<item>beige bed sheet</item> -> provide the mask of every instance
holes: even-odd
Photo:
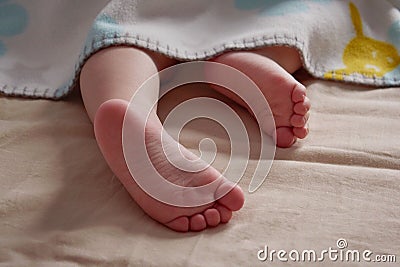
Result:
[[[265,183],[255,194],[246,193],[246,203],[229,224],[199,233],[176,233],[151,220],[132,200],[105,163],[95,141],[91,124],[86,115],[78,92],[59,102],[0,97],[0,265],[9,266],[264,266],[310,266],[307,262],[281,262],[275,258],[273,262],[258,260],[257,253],[267,245],[271,250],[321,250],[335,247],[339,237],[347,240],[349,249],[370,250],[377,254],[395,254],[399,264],[400,258],[400,88],[370,90],[364,87],[310,80],[306,84],[313,104],[310,126],[311,131],[308,139],[298,142],[292,149],[278,149],[272,169]],[[208,88],[193,88],[168,96],[160,109],[165,110],[177,99],[196,94],[212,94]],[[184,134],[182,142],[190,148],[195,149],[202,130],[194,126]],[[378,263],[353,262],[345,266],[397,266],[393,263],[377,264]],[[334,262],[327,259],[311,266],[343,266],[343,262]],[[253,161],[251,161],[249,170],[241,183],[245,190],[249,183]],[[227,154],[219,153],[217,164],[222,162]],[[226,145],[226,140],[220,137],[217,141],[222,147]],[[250,126],[255,124],[249,116],[245,117]]]

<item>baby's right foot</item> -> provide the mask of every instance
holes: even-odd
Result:
[[[244,73],[259,87],[269,104],[275,120],[277,141],[277,147],[291,147],[297,138],[304,139],[308,134],[307,122],[309,116],[310,102],[306,95],[306,88],[300,83],[289,73],[274,61],[262,55],[251,52],[242,51],[244,52],[230,52],[222,55],[213,60],[213,61],[228,65]],[[228,92],[224,89],[214,86],[214,88],[223,93],[248,109],[252,113],[248,106],[238,97]]]
[[[125,114],[128,107],[128,102],[121,100],[110,100],[100,106],[96,114],[94,125],[97,142],[106,160],[113,171],[123,184],[133,198],[142,209],[151,217],[157,221],[174,230],[182,232],[193,231],[199,231],[209,227],[214,227],[222,223],[228,222],[232,216],[232,212],[240,209],[244,203],[244,195],[241,189],[224,178],[219,181],[216,191],[212,192],[217,197],[222,192],[229,192],[212,203],[196,207],[179,207],[168,205],[154,198],[143,191],[132,177],[127,167],[123,153],[122,142],[122,127]],[[162,124],[156,119],[149,121],[146,127],[146,144],[149,157],[154,166],[161,175],[170,182],[181,186],[190,187],[196,187],[208,184],[214,181],[220,177],[220,173],[212,167],[205,168],[204,170],[196,173],[190,173],[182,171],[173,166],[164,155],[161,143],[161,136]],[[193,154],[182,147],[182,154],[188,158],[193,158]],[[170,137],[167,137],[168,145],[173,145],[177,142]],[[171,195],[179,194],[179,192],[171,192]],[[140,125],[134,129],[141,129]],[[144,158],[148,155],[142,155]]]

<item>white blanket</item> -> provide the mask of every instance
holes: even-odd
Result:
[[[207,59],[228,50],[247,49],[269,45],[285,45],[295,47],[301,52],[304,66],[313,76],[324,79],[331,79],[377,86],[400,86],[400,13],[396,5],[399,1],[365,0],[339,1],[327,0],[289,1],[265,0],[227,0],[221,1],[205,0],[199,1],[175,0],[171,1],[149,0],[93,0],[89,1],[67,0],[0,0],[0,89],[3,94],[50,98],[59,98],[67,94],[76,84],[81,67],[90,55],[107,46],[125,44],[147,48],[183,60],[196,60]]]

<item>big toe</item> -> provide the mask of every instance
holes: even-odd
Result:
[[[244,194],[241,188],[233,183],[229,181],[225,181],[223,184],[218,187],[216,194],[217,197],[222,194],[223,195],[217,202],[221,204],[232,211],[237,211],[241,209],[243,207],[244,203]]]

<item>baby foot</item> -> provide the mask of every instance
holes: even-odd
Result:
[[[232,212],[240,209],[244,203],[244,195],[241,189],[237,186],[232,187],[231,182],[223,178],[218,186],[217,191],[222,190],[226,190],[227,186],[233,189],[229,193],[224,196],[213,203],[197,207],[187,207],[183,208],[169,205],[159,201],[145,193],[138,185],[132,177],[125,162],[122,147],[122,128],[125,112],[128,107],[128,102],[121,100],[110,100],[101,105],[96,114],[94,123],[96,139],[103,154],[108,164],[136,202],[148,215],[157,221],[174,230],[182,232],[193,231],[200,231],[210,227],[214,227],[222,223],[226,223],[232,218]],[[190,173],[179,170],[169,163],[164,154],[161,145],[161,136],[162,124],[156,119],[146,124],[146,145],[150,159],[157,170],[163,177],[172,183],[187,187],[195,187],[207,184],[217,179],[221,174],[211,166],[198,173]],[[183,149],[184,155],[190,157],[194,155],[187,150]],[[168,142],[175,142],[172,138],[168,138]]]
[[[237,69],[247,75],[260,89],[268,102],[274,117],[276,126],[277,147],[289,147],[293,145],[297,138],[304,139],[308,134],[307,122],[309,117],[310,102],[306,95],[306,88],[301,84],[289,73],[274,61],[264,56],[251,52],[244,51],[242,52],[230,52],[222,55],[213,60],[213,61],[228,65]],[[237,96],[232,94],[225,89],[216,86],[212,86],[217,90],[225,94],[240,104],[246,107],[251,111],[243,101]]]

